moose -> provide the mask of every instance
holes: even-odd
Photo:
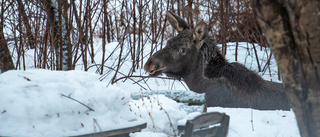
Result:
[[[291,108],[284,92],[284,88],[282,84],[263,80],[259,75],[243,66],[244,65],[235,62],[233,63],[229,63],[222,54],[211,38],[208,34],[207,24],[202,21],[198,23],[192,30],[183,19],[169,11],[166,14],[170,24],[178,33],[178,35],[168,40],[166,46],[152,55],[145,64],[144,68],[149,74],[149,76],[155,77],[163,73],[170,77],[180,80],[183,79],[189,88],[191,90],[198,93],[206,93],[207,97],[207,106],[216,106],[234,108],[250,108],[262,110],[288,110]]]

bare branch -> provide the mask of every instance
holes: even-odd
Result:
[[[94,111],[94,109],[93,109],[81,102],[75,99],[70,97],[72,95],[70,94],[67,96],[63,94],[60,95],[67,98],[68,98],[77,102],[86,107],[91,111]]]

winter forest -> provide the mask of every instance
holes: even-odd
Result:
[[[0,5],[0,95],[0,136],[78,136],[99,133],[106,136],[117,136],[112,132],[122,128],[126,136],[135,137],[155,137],[180,136],[188,132],[179,130],[179,126],[186,125],[187,121],[208,112],[217,112],[224,113],[231,117],[226,137],[251,136],[290,136],[294,137],[319,135],[320,110],[320,87],[319,73],[320,63],[319,32],[320,12],[319,1],[314,0],[308,1],[299,0],[292,2],[277,0],[272,2],[252,0],[132,0],[1,0]],[[152,77],[144,70],[144,66],[149,58],[167,45],[167,41],[179,34],[168,22],[167,10],[182,18],[189,26],[192,31],[199,22],[206,22],[208,35],[218,47],[222,55],[230,62],[237,62],[261,76],[264,80],[281,83],[286,87],[287,97],[293,109],[287,110],[259,110],[248,108],[238,108],[208,107],[204,104],[190,105],[190,100],[205,100],[205,95],[191,91],[185,81],[162,75]],[[132,127],[141,127],[138,131],[128,131]]]
[[[207,21],[209,32],[217,43],[222,43],[222,53],[227,55],[226,46],[226,42],[241,42],[245,41],[258,44],[261,46],[249,46],[257,51],[269,47],[254,17],[251,5],[249,0],[225,1],[158,1],[94,1],[19,1],[3,1],[1,10],[2,22],[2,31],[8,46],[13,48],[12,54],[17,55],[12,57],[14,66],[17,69],[25,70],[28,65],[25,61],[25,52],[30,49],[34,49],[34,56],[32,64],[32,68],[40,68],[54,70],[73,70],[78,62],[83,62],[83,70],[86,71],[95,65],[96,71],[103,75],[109,67],[119,70],[124,61],[128,61],[132,62],[132,68],[129,72],[125,72],[128,77],[139,68],[141,68],[146,60],[151,54],[165,46],[165,41],[174,35],[174,31],[168,25],[165,15],[166,11],[171,11],[182,17],[192,26],[201,20]],[[106,43],[115,42],[119,42],[117,47],[124,49],[130,49],[129,52],[121,52],[118,61],[111,66],[105,66],[105,62],[109,59],[107,55],[102,57],[102,62],[98,62],[94,60],[95,51],[94,47],[98,44],[93,42],[95,38],[102,38],[101,49],[105,53]],[[258,71],[268,71],[268,63],[261,64],[259,62]],[[146,48],[151,48],[150,53],[146,54],[144,52]],[[235,57],[237,61],[237,55]]]

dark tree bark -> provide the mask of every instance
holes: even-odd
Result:
[[[0,6],[2,6],[0,10],[1,10],[0,13],[1,13],[0,18],[0,73],[4,72],[8,70],[14,69],[13,61],[12,60],[5,37],[4,36],[3,28],[4,18],[3,19],[4,14],[4,10],[3,5]]]
[[[225,3],[227,2],[224,0],[220,0],[219,6],[220,10],[220,33],[222,48],[221,50],[223,55],[226,55],[227,49],[226,51],[227,46],[226,41],[226,30],[227,30],[226,28],[227,24],[226,26],[227,22],[226,16],[227,14],[225,12],[226,7],[227,7]]]
[[[8,70],[14,69],[13,61],[12,60],[9,49],[8,48],[6,40],[4,36],[3,29],[3,25],[1,21],[0,23],[0,73],[4,72]]]
[[[47,24],[47,28],[51,28],[53,29],[52,33],[53,38],[53,42],[50,44],[54,45],[56,54],[56,69],[59,70],[68,70],[72,69],[70,67],[72,63],[70,61],[72,60],[69,51],[72,49],[68,46],[73,46],[69,43],[70,39],[70,29],[68,32],[68,25],[66,17],[62,17],[64,13],[67,15],[67,6],[63,6],[63,4],[68,4],[66,3],[62,3],[62,1],[60,0],[52,0],[54,1],[48,0],[41,0],[41,2],[44,6],[45,9],[47,13],[47,18],[48,22]],[[53,4],[56,3],[58,4]]]
[[[320,28],[320,5],[319,0],[297,0],[293,1],[277,0],[252,0],[253,7],[256,14],[257,19],[261,26],[275,55],[286,88],[286,92],[296,116],[301,136],[306,137],[315,137],[320,136]]]
[[[30,23],[29,25],[29,20],[25,12],[25,9],[23,4],[21,0],[17,0],[18,5],[20,14],[22,15],[22,20],[26,28],[27,35],[29,44],[31,49],[34,49],[35,48],[34,41],[34,37],[32,33]]]

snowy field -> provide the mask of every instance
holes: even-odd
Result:
[[[145,82],[140,82],[140,85],[136,84],[132,80],[120,81],[112,85],[109,82],[113,76],[113,72],[104,77],[95,73],[96,68],[93,67],[87,72],[82,71],[81,64],[73,71],[66,72],[34,69],[29,65],[27,71],[17,70],[13,70],[0,74],[0,136],[70,136],[109,130],[126,127],[147,122],[147,128],[139,132],[130,134],[131,137],[164,137],[177,135],[177,125],[202,113],[202,106],[188,106],[182,103],[178,103],[162,95],[155,94],[136,100],[131,99],[131,94],[136,93],[150,92],[155,91],[188,90],[182,82],[178,81],[150,78],[146,79]],[[230,116],[230,123],[228,137],[300,137],[299,132],[294,115],[293,111],[261,111],[250,109],[211,107],[207,109],[210,112],[216,111],[225,113]],[[242,43],[239,46],[239,51],[238,60],[250,69],[257,71],[255,55],[251,49],[252,44]],[[227,59],[231,62],[234,61],[234,55],[235,43],[228,43]],[[279,82],[277,74],[260,73],[264,79]],[[257,46],[259,61],[262,65],[268,55]],[[131,65],[129,61],[121,67],[120,72],[128,73]],[[101,61],[101,47],[97,46],[96,55],[95,57],[97,62]],[[116,47],[118,43],[111,43],[106,46],[108,51],[106,56]],[[274,58],[271,62],[271,72],[276,72],[277,68]],[[133,75],[146,75],[143,70],[137,70]],[[33,62],[32,59],[33,51],[29,50],[26,54],[30,56],[29,62]],[[69,98],[75,99],[86,105],[85,106]],[[100,39],[95,39],[96,43],[101,43]],[[115,53],[113,59],[119,54]],[[139,77],[134,80],[138,81]]]

